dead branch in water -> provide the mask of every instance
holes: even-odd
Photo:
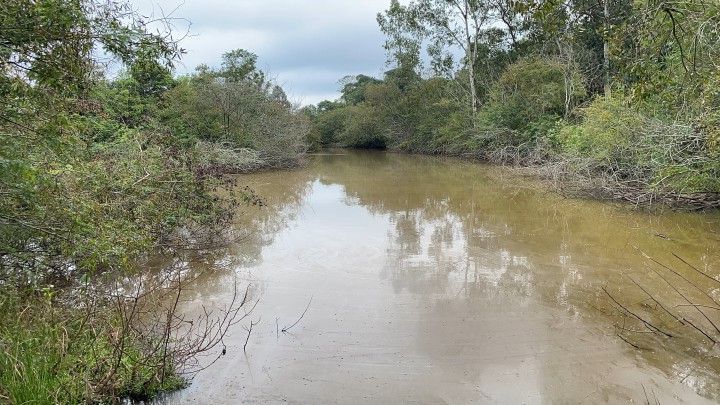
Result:
[[[697,272],[703,276],[711,280],[716,283],[720,284],[720,280],[718,280],[707,274],[689,263],[681,257],[674,253],[671,254],[689,267]]]
[[[686,318],[684,318],[685,322],[686,322],[695,329],[697,330],[709,339],[713,344],[717,343],[714,339],[701,329],[695,325],[689,320]]]
[[[237,279],[233,284],[232,297],[226,305],[211,310],[202,306],[199,316],[182,313],[180,305],[191,290],[192,286],[204,272],[190,273],[182,265],[172,265],[156,273],[150,272],[132,276],[120,277],[109,275],[111,281],[101,280],[90,288],[88,284],[82,294],[87,301],[93,299],[112,304],[106,312],[117,321],[117,325],[105,321],[99,324],[99,318],[91,319],[89,313],[99,305],[88,306],[87,322],[95,340],[100,339],[100,334],[110,336],[112,361],[106,364],[101,377],[87,383],[96,393],[113,391],[118,374],[126,371],[133,375],[148,374],[142,382],[156,381],[161,382],[167,379],[171,370],[175,376],[189,378],[216,362],[225,352],[224,338],[229,332],[231,326],[248,316],[248,311],[242,313],[246,308],[246,300],[239,289]],[[130,364],[125,364],[120,360],[140,349],[140,356]],[[215,355],[215,349],[219,346],[223,349]]]
[[[689,304],[695,308],[715,329],[720,334],[720,330],[715,324],[699,307],[695,305],[681,292],[663,276],[655,269],[650,269],[658,276]]]
[[[648,350],[648,349],[641,347],[631,342],[622,336],[621,334],[617,333],[616,336],[618,337],[622,340],[636,349],[641,350]]]
[[[672,339],[673,335],[660,329],[633,312],[631,311],[616,300],[607,290],[603,285],[602,289],[608,296],[612,301],[626,312],[634,317],[640,321],[652,330],[654,330]]]
[[[682,320],[672,313],[666,308],[645,289],[633,279],[630,277],[628,277],[631,281],[647,295],[652,300],[662,309],[681,324],[684,324]]]
[[[707,305],[695,304],[677,304],[679,305],[675,305],[675,307],[682,307],[689,306],[705,308],[720,311],[720,307],[711,306]]]
[[[284,327],[281,331],[285,333],[291,329],[293,327],[297,325],[304,316],[308,310],[312,301],[313,297],[311,297],[305,309],[300,316],[296,322],[289,326]]]
[[[484,158],[493,163],[512,166],[523,173],[541,178],[552,188],[564,196],[577,196],[605,200],[615,200],[631,204],[639,208],[651,208],[659,205],[685,210],[700,211],[720,208],[720,193],[712,191],[686,192],[678,189],[668,182],[669,176],[656,181],[652,179],[652,174],[642,170],[635,170],[631,167],[622,167],[590,158],[575,157],[554,153],[542,144],[523,144],[518,146],[512,145],[498,148],[487,153]],[[698,142],[697,135],[685,128],[688,137]],[[669,154],[675,147],[664,149]],[[656,145],[668,143],[663,141],[657,141]],[[702,159],[713,159],[706,156]]]
[[[709,299],[715,304],[720,305],[715,299],[706,292],[684,276],[668,266],[651,257],[641,250],[635,247],[644,257],[650,260],[679,277],[697,290]],[[720,329],[715,328],[720,334]]]
[[[246,348],[250,338],[252,330],[255,325],[259,324],[260,320],[259,318],[258,321],[254,322],[251,321],[250,324],[249,328],[245,328],[248,333],[245,341],[243,347],[243,351],[246,352]]]
[[[639,341],[633,337],[641,337],[637,333],[651,333],[676,338],[671,341],[662,342],[658,347],[663,348],[672,345],[701,357],[703,362],[708,349],[716,350],[716,346],[720,341],[720,332],[717,334],[695,315],[690,316],[680,307],[687,307],[690,312],[696,312],[717,331],[720,319],[715,317],[717,313],[709,313],[708,310],[720,311],[720,305],[708,304],[692,290],[710,286],[707,282],[697,279],[697,285],[662,263],[650,257],[638,248],[633,246],[645,258],[649,259],[654,263],[646,263],[647,267],[675,292],[677,296],[660,285],[656,288],[641,284],[643,279],[627,276],[632,283],[645,294],[639,304],[634,302],[629,306],[624,305],[610,293],[608,285],[600,287],[612,302],[609,309],[622,311],[614,326],[617,337],[634,348],[640,350],[655,350],[655,346],[643,344],[644,340]],[[707,278],[712,278],[676,255],[672,255]],[[663,312],[675,319],[681,326],[677,326],[666,317]],[[643,309],[639,312],[633,312],[632,307],[638,305]],[[666,273],[666,271],[678,276],[682,281],[676,279]],[[691,299],[701,300],[702,304],[693,303]],[[625,300],[629,300],[628,296],[621,295]],[[605,314],[614,318],[616,314]],[[625,325],[627,319],[632,324]],[[640,330],[642,325],[648,330]],[[652,321],[663,328],[653,325]],[[636,324],[632,318],[640,322]],[[654,339],[648,336],[647,339]]]

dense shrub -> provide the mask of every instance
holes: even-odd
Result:
[[[397,147],[405,150],[423,153],[451,153],[456,145],[468,139],[467,129],[472,128],[472,119],[468,108],[464,108],[452,99],[452,82],[441,78],[432,78],[416,83],[408,89],[404,97],[398,97],[403,104],[402,112],[396,119],[400,124],[400,130],[395,130]]]
[[[503,73],[491,89],[489,101],[481,113],[486,121],[494,126],[523,131],[532,123],[540,119],[551,117],[559,118],[567,114],[585,95],[583,80],[580,74],[574,69],[569,70],[558,61],[548,59],[532,58],[519,61],[509,66]]]
[[[111,310],[112,306],[107,303],[82,310],[57,305],[52,296],[52,290],[48,289],[39,296],[27,296],[20,292],[9,290],[6,285],[0,292],[0,335],[3,339],[0,355],[0,396],[14,404],[29,403],[47,404],[70,403],[102,403],[104,398],[125,398],[146,399],[164,391],[177,389],[185,385],[185,381],[174,374],[174,365],[169,362],[162,367],[162,353],[147,353],[142,351],[143,345],[138,334],[127,335],[124,344],[126,348],[122,353],[116,353],[118,335],[122,328],[121,319]],[[121,367],[114,368],[117,354]]]
[[[559,129],[558,136],[566,153],[591,163],[598,177],[608,176],[618,186],[647,190],[662,193],[682,194],[702,192],[720,192],[720,164],[715,147],[713,127],[698,127],[681,120],[675,120],[631,107],[621,95],[610,97],[600,97],[581,111],[582,121],[575,125],[568,124]]]
[[[166,93],[165,100],[166,106],[161,114],[162,122],[170,128],[171,132],[182,138],[231,144],[233,148],[251,148],[258,152],[262,161],[269,166],[284,166],[296,163],[307,148],[305,141],[310,130],[310,121],[306,116],[291,109],[289,105],[274,99],[264,88],[259,88],[255,83],[226,81],[214,73],[205,72],[180,80],[178,85]]]
[[[182,323],[187,335],[177,334],[176,309],[163,307],[158,291],[185,281],[185,274],[169,265],[162,268],[154,289],[148,287],[146,267],[151,255],[161,249],[173,253],[216,238],[233,213],[214,190],[218,182],[203,173],[208,166],[256,167],[295,164],[305,149],[308,118],[298,115],[280,88],[267,82],[254,65],[255,56],[242,50],[227,53],[221,72],[201,69],[197,75],[176,82],[171,75],[172,64],[181,51],[169,32],[149,32],[147,19],[136,15],[127,3],[95,0],[16,0],[0,4],[0,94],[3,100],[0,112],[0,402],[25,403],[70,403],[119,402],[122,397],[148,397],[183,384],[180,372],[192,355],[214,347],[226,332],[215,329],[204,340]],[[106,79],[104,66],[96,57],[111,56],[123,65],[118,78]],[[138,301],[147,302],[139,312]]]
[[[388,140],[388,134],[386,128],[378,117],[377,111],[372,107],[364,105],[347,107],[347,116],[343,126],[343,131],[339,134],[339,139],[342,144],[351,147],[374,149],[383,149],[387,146]]]
[[[564,147],[568,152],[579,155],[591,157],[600,160],[611,160],[620,158],[620,151],[636,143],[642,133],[645,122],[645,117],[635,109],[628,106],[621,97],[597,97],[588,107],[581,109],[580,114],[582,121],[576,125],[567,125],[561,128],[558,135]]]
[[[53,161],[30,161],[18,167],[17,187],[6,191],[0,205],[0,214],[8,222],[0,230],[0,249],[6,260],[29,269],[36,265],[39,257],[48,257],[45,266],[51,267],[73,265],[84,271],[118,266],[129,267],[134,259],[148,250],[158,240],[176,228],[210,214],[212,204],[203,184],[195,181],[191,166],[192,159],[191,152],[180,151],[165,145],[159,134],[130,131],[113,141],[85,146],[79,141],[72,152],[66,151],[65,159]]]
[[[326,146],[331,145],[337,142],[339,134],[343,131],[346,117],[346,112],[344,108],[334,108],[334,109],[320,113],[317,118],[315,124],[319,132],[321,145]]]

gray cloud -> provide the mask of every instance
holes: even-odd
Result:
[[[217,67],[222,53],[237,48],[247,49],[259,55],[259,66],[285,88],[291,99],[307,104],[338,96],[338,82],[344,75],[361,73],[379,75],[385,68],[384,38],[375,21],[376,14],[388,6],[389,0],[189,0],[181,4],[178,0],[162,0],[148,1],[134,0],[142,13],[167,14],[174,10],[172,16],[185,18],[192,22],[189,36],[180,43],[187,52],[178,68],[179,73],[189,72],[202,63]],[[188,27],[179,20],[176,24],[179,33]]]

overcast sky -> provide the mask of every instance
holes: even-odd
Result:
[[[190,35],[180,43],[187,52],[177,69],[180,74],[190,72],[201,63],[218,66],[223,52],[239,48],[250,50],[259,56],[259,67],[265,71],[283,87],[291,100],[307,104],[338,97],[338,82],[344,75],[361,73],[379,76],[385,69],[384,38],[376,23],[376,14],[388,6],[391,0],[183,0],[133,0],[143,14],[170,15],[191,20]],[[185,31],[187,23],[178,20],[175,24],[178,31]]]

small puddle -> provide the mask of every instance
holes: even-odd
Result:
[[[184,309],[196,312],[201,305],[224,304],[230,299],[236,278],[243,287],[250,282],[252,300],[260,299],[252,314],[223,340],[228,353],[196,377],[189,387],[166,398],[167,403],[291,402],[296,403],[628,403],[709,403],[720,398],[720,354],[707,338],[661,313],[658,302],[680,317],[685,317],[718,340],[720,335],[657,274],[664,276],[695,304],[705,304],[705,313],[720,325],[720,311],[711,309],[720,298],[720,286],[679,261],[673,253],[714,277],[720,273],[720,216],[682,213],[646,214],[604,203],[567,199],[543,191],[503,169],[452,160],[369,152],[347,152],[340,155],[318,155],[302,170],[242,175],[240,183],[254,189],[266,201],[266,207],[244,207],[238,227],[247,236],[230,247],[191,264],[209,271],[194,287]],[[612,302],[603,287],[621,304],[656,327],[669,331],[673,338],[658,335]],[[647,258],[642,253],[678,271],[698,286],[707,296]],[[296,322],[310,301],[307,313],[286,334],[278,330]],[[257,322],[243,352],[250,321]],[[653,298],[632,283],[639,283]]]

